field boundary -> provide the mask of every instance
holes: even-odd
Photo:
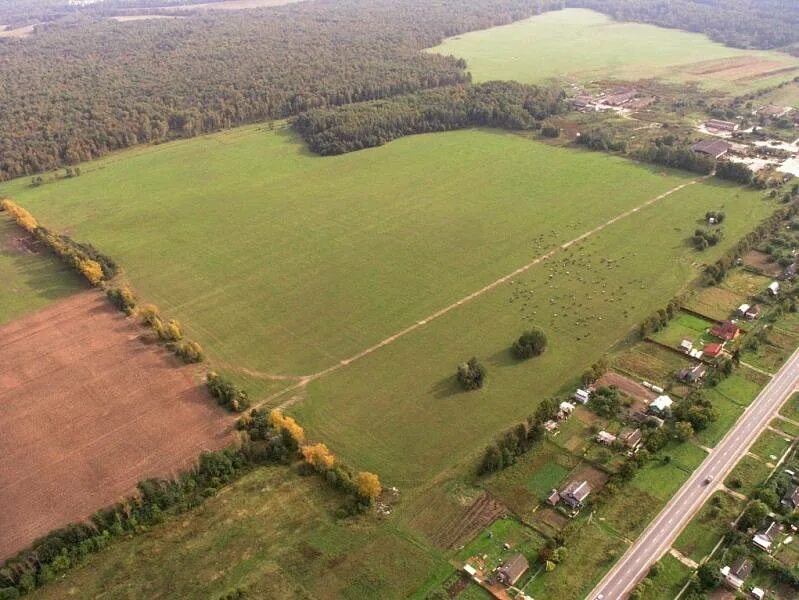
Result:
[[[437,319],[444,316],[453,310],[477,298],[550,258],[560,251],[565,250],[573,245],[598,233],[620,221],[663,199],[712,176],[707,175],[687,181],[619,214],[576,237],[555,247],[524,265],[422,319],[350,357],[342,360],[331,366],[315,373],[299,377],[299,381],[293,385],[279,391],[254,404],[252,408],[258,408],[307,385],[373,353]],[[277,406],[284,409],[294,404],[298,399],[290,398]]]

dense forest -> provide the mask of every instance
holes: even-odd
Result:
[[[349,105],[337,108],[314,109],[299,116],[294,124],[314,152],[325,155],[337,154],[381,145],[404,135],[457,129],[472,126],[488,126],[515,130],[540,129],[543,120],[566,109],[562,90],[520,84],[513,82],[489,82],[484,84],[443,88],[389,99]]]
[[[547,10],[570,6],[594,8],[618,18],[703,31],[722,41],[739,46],[783,47],[799,41],[799,3],[774,0],[317,0],[266,9],[193,14],[192,18],[148,20],[122,24],[106,17],[124,11],[183,3],[179,0],[112,0],[86,6],[69,5],[65,0],[5,0],[0,3],[0,24],[38,23],[35,34],[23,40],[0,37],[0,181],[98,157],[110,151],[138,144],[189,136],[254,121],[298,115],[308,110],[388,98],[433,88],[463,84],[469,80],[464,61],[419,52],[448,36],[507,23]]]

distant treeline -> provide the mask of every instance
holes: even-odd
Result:
[[[484,84],[443,88],[395,97],[391,99],[350,105],[338,108],[315,109],[300,115],[293,123],[314,152],[324,155],[338,154],[380,145],[405,135],[459,129],[472,126],[485,126],[516,130],[540,129],[542,120],[565,110],[564,93],[560,89],[524,85],[513,82],[489,82]]]
[[[124,24],[106,17],[165,2],[150,0],[109,0],[84,7],[70,6],[66,0],[0,1],[0,24],[40,23],[35,34],[25,39],[0,39],[0,180],[36,173],[102,156],[111,151],[140,144],[196,135],[249,122],[294,116],[308,110],[387,98],[427,89],[464,83],[470,80],[463,60],[421,52],[446,37],[508,23],[549,10],[570,7],[592,8],[622,19],[705,32],[717,40],[737,46],[778,47],[799,41],[799,3],[770,0],[447,0],[318,0],[254,11],[224,11],[196,14],[190,18],[148,20]]]

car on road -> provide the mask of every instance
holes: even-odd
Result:
[[[709,475],[705,478],[704,483],[706,485],[710,484],[713,480],[714,476],[713,475]]]

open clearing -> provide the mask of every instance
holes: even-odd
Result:
[[[0,325],[20,316],[42,308],[54,300],[65,297],[83,288],[83,284],[69,268],[58,262],[51,259],[47,251],[40,255],[36,246],[4,213],[0,213]]]
[[[558,391],[656,308],[660,307],[727,247],[776,207],[759,193],[711,180],[684,187],[692,178],[601,154],[549,147],[512,134],[475,130],[407,137],[377,149],[328,158],[312,157],[290,132],[251,127],[192,140],[129,152],[84,166],[82,176],[33,188],[23,179],[1,187],[50,226],[71,231],[77,240],[87,240],[119,261],[139,295],[180,320],[208,351],[215,367],[248,368],[250,382],[265,381],[271,391],[292,381],[270,381],[272,375],[304,375],[339,366],[297,393],[303,400],[291,406],[304,426],[354,465],[376,471],[390,484],[414,487],[461,460],[515,420],[527,417],[541,399]],[[727,214],[725,242],[699,255],[685,243],[698,215],[721,206]],[[532,322],[547,330],[551,349],[541,357],[520,365],[509,355],[510,342]],[[537,260],[538,264],[343,368],[341,362]],[[477,355],[489,368],[489,384],[480,392],[462,394],[452,382],[456,363]]]
[[[733,49],[712,41],[704,35],[640,24],[616,22],[601,13],[580,9],[568,9],[544,14],[508,25],[469,33],[449,39],[429,51],[464,58],[476,81],[499,80],[515,80],[527,83],[539,83],[549,79],[563,77],[581,82],[612,78],[628,80],[656,78],[683,83],[694,82],[705,87],[739,92],[748,89],[763,87],[794,78],[799,68],[799,60],[786,54]]]
[[[137,482],[147,477],[167,476],[194,463],[202,449],[218,449],[235,439],[230,420],[199,385],[195,368],[178,366],[173,357],[157,347],[146,347],[138,338],[138,327],[113,310],[100,294],[84,291],[0,328],[0,480],[0,557],[7,557],[52,529],[83,518],[133,492]]]
[[[617,215],[691,180],[691,176],[639,167],[621,158],[549,147],[512,134],[473,130],[404,138],[380,148],[329,158],[312,156],[292,133],[249,127],[207,137],[124,153],[83,166],[81,177],[31,188],[27,179],[0,186],[0,190],[20,202],[51,227],[70,230],[75,239],[89,241],[119,262],[140,295],[181,320],[212,356],[256,374],[300,376],[328,368],[416,322]]]

